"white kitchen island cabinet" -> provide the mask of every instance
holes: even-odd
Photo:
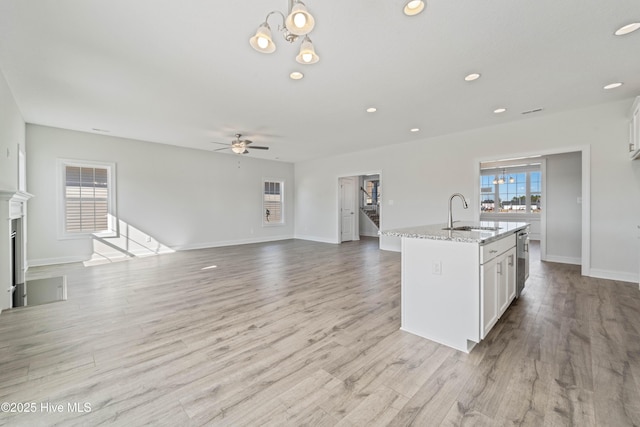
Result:
[[[527,227],[527,223],[482,222],[468,225],[476,229],[464,230],[443,230],[446,225],[435,225],[383,231],[382,235],[402,237],[401,329],[467,353],[486,336],[514,299],[516,291],[516,233]],[[465,225],[456,222],[457,227]]]

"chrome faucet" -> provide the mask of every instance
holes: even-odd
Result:
[[[457,196],[461,198],[463,205],[464,209],[468,209],[468,205],[463,195],[459,193],[455,193],[450,197],[449,201],[448,210],[448,222],[447,226],[448,230],[453,228],[452,207],[452,202],[453,198]]]

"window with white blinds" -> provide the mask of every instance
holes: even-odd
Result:
[[[263,180],[263,225],[279,225],[284,224],[283,204],[284,200],[284,181],[267,180]]]
[[[67,238],[76,235],[96,234],[101,235],[112,235],[116,232],[115,227],[115,190],[113,173],[114,165],[91,162],[83,163],[61,161],[63,203],[62,216],[62,235]]]

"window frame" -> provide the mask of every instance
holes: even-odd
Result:
[[[262,206],[261,217],[262,218],[261,222],[263,227],[270,227],[285,226],[285,180],[278,178],[263,178],[261,188],[261,197],[262,201],[261,206]],[[280,186],[280,206],[281,216],[280,221],[276,222],[266,221],[266,213],[265,188],[265,183],[278,183]]]
[[[68,159],[58,159],[57,164],[57,184],[58,218],[58,240],[77,239],[81,239],[91,237],[118,237],[119,234],[117,216],[116,195],[116,163],[84,160]],[[66,168],[69,167],[93,168],[102,168],[107,170],[107,230],[99,231],[73,232],[68,232],[66,226]]]
[[[481,220],[514,219],[514,218],[531,219],[540,218],[542,213],[542,205],[537,213],[532,210],[531,197],[532,194],[539,194],[542,199],[544,197],[543,190],[543,162],[534,164],[517,166],[499,165],[486,168],[480,169],[480,197],[479,204]],[[513,211],[503,212],[495,212],[498,203],[500,191],[498,186],[503,184],[490,184],[494,186],[494,212],[486,212],[481,210],[483,194],[487,194],[482,191],[482,177],[487,176],[498,176],[503,175],[502,170],[506,176],[520,174],[525,174],[525,199],[527,203],[525,208],[525,212],[517,212]],[[536,172],[540,174],[539,191],[532,192],[531,187],[531,174]]]

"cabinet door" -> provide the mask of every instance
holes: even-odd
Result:
[[[497,270],[498,303],[499,309],[499,317],[501,317],[515,297],[516,287],[516,258],[516,249],[513,248],[498,257]]]
[[[481,337],[483,340],[498,320],[498,291],[497,287],[498,279],[498,263],[496,258],[481,266]]]
[[[498,315],[501,316],[506,309],[509,303],[508,298],[508,292],[507,288],[508,286],[507,275],[508,275],[507,268],[507,258],[506,253],[498,257],[496,266],[497,280],[498,311]]]
[[[507,273],[506,277],[507,283],[507,296],[508,302],[507,307],[515,297],[516,293],[516,282],[517,278],[516,274],[517,260],[517,252],[516,248],[512,248],[511,250],[507,252]]]

